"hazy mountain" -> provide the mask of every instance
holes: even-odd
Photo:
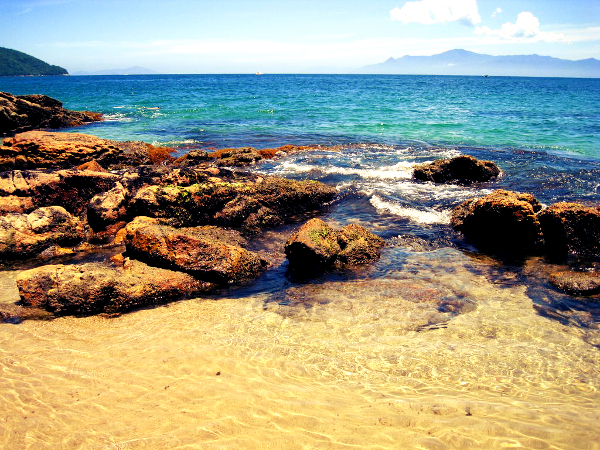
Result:
[[[476,53],[458,49],[431,56],[405,56],[396,59],[391,58],[382,63],[363,67],[354,73],[373,74],[413,74],[436,75],[475,75],[508,76],[555,77],[567,77],[600,78],[600,61],[592,58],[576,61],[560,59],[547,56],[534,55],[494,56]]]
[[[0,47],[0,76],[31,76],[54,75],[68,75],[67,70],[61,67],[49,64],[41,60],[20,51]]]
[[[157,72],[147,68],[136,66],[123,69],[114,69],[95,71],[89,72],[83,71],[73,72],[72,75],[146,75],[157,74]]]

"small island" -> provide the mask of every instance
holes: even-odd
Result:
[[[20,51],[0,47],[0,76],[46,76],[69,75],[67,70],[61,67],[55,65],[51,65],[41,60]]]

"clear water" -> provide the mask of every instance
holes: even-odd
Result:
[[[600,202],[600,80],[405,76],[206,76],[0,78],[0,90],[18,94],[41,93],[61,99],[66,107],[104,112],[107,121],[71,130],[113,139],[138,140],[175,146],[183,153],[192,148],[241,146],[272,147],[289,143],[343,145],[342,149],[294,155],[253,166],[252,171],[300,179],[313,178],[338,187],[339,198],[321,217],[335,226],[359,223],[388,240],[379,261],[370,266],[307,280],[294,279],[288,272],[282,246],[297,225],[292,224],[269,232],[250,243],[253,250],[270,252],[271,267],[255,283],[200,299],[184,301],[115,318],[63,318],[52,321],[0,325],[0,447],[20,449],[239,448],[381,448],[499,448],[595,449],[600,441],[600,303],[558,293],[548,285],[540,259],[504,263],[471,251],[449,227],[449,212],[459,201],[501,188],[533,193],[544,204],[565,200]],[[473,188],[411,182],[413,164],[464,153],[497,162],[507,174],[497,181]],[[436,251],[417,253],[402,245],[397,236],[408,234],[441,244]],[[0,300],[13,302],[17,297],[14,270],[0,272]]]

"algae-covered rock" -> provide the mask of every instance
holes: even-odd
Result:
[[[379,251],[384,245],[384,241],[380,238],[357,224],[349,224],[341,230],[336,230],[320,219],[314,218],[305,223],[287,242],[285,246],[285,252],[292,269],[304,272],[310,272],[323,269],[332,266],[343,268],[372,262],[379,257]]]

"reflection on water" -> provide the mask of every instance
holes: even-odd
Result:
[[[183,301],[114,318],[63,318],[47,322],[34,321],[0,325],[0,447],[10,449],[112,449],[271,448],[275,449],[410,448],[598,448],[600,408],[600,350],[585,341],[599,334],[599,328],[570,326],[537,313],[526,286],[487,276],[490,267],[450,248],[422,254],[391,248],[384,250],[381,261],[341,282],[335,275],[304,284],[287,281],[262,291],[251,288],[228,292],[224,298]],[[281,263],[270,271],[285,271]]]

